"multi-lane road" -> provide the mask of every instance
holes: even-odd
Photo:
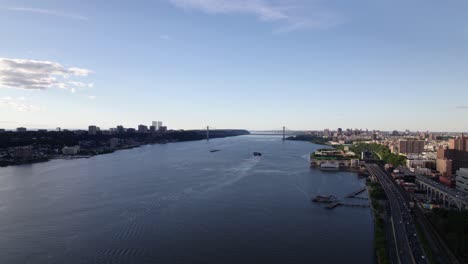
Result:
[[[429,263],[426,258],[416,234],[416,229],[411,215],[411,211],[405,199],[383,169],[374,164],[367,164],[366,166],[369,172],[379,181],[387,196],[390,205],[392,226],[397,255],[397,259],[392,261],[394,262],[403,264],[410,263],[417,263],[424,264]]]

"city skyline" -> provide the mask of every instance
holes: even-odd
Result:
[[[366,128],[387,131],[468,131],[468,123],[461,122],[468,112],[467,65],[468,19],[463,12],[468,6],[467,2],[437,3],[396,1],[388,2],[357,1],[352,4],[341,1],[317,1],[293,0],[289,1],[164,0],[151,3],[134,4],[128,1],[117,1],[112,5],[91,1],[57,3],[53,1],[3,1],[0,7],[0,33],[10,38],[0,46],[0,128],[13,129],[17,127],[83,129],[92,123],[107,128],[120,124],[126,127],[136,127],[143,122],[148,125],[156,117],[165,121],[171,129],[201,129],[208,125],[217,128],[243,128],[253,130],[272,130],[285,126],[292,130],[320,130],[326,128]]]

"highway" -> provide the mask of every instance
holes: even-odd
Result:
[[[407,204],[405,199],[392,182],[390,178],[382,168],[374,164],[367,164],[366,167],[371,174],[378,179],[387,196],[390,206],[392,223],[394,234],[396,250],[398,254],[398,258],[395,262],[404,264],[409,263],[416,263],[424,264],[429,263],[426,258],[416,234],[416,229],[411,215],[411,211]]]

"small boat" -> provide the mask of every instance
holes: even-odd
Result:
[[[253,155],[256,156],[261,156],[263,155],[259,152],[253,152]]]
[[[215,150],[210,150],[210,152],[216,152],[221,151],[217,149],[213,149]]]

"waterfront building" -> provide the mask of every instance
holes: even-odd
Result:
[[[16,132],[26,132],[27,130],[27,128],[23,127],[18,127],[16,130]]]
[[[399,152],[403,154],[419,154],[423,152],[424,150],[424,146],[425,142],[422,140],[412,140],[400,139],[398,143],[399,147]]]
[[[78,154],[80,150],[80,146],[76,145],[78,146],[74,146],[70,147],[66,146],[62,148],[62,154],[67,155],[74,155]]]
[[[138,128],[138,132],[141,133],[147,133],[148,131],[148,127],[145,125],[139,125]]]
[[[18,159],[27,160],[32,158],[33,151],[33,147],[31,146],[24,146],[20,147],[15,147],[14,150],[14,157]]]
[[[97,126],[94,125],[90,125],[88,128],[88,134],[91,135],[96,135],[98,130]]]
[[[466,192],[468,192],[468,168],[461,168],[457,171],[456,178],[456,188],[461,191]]]

